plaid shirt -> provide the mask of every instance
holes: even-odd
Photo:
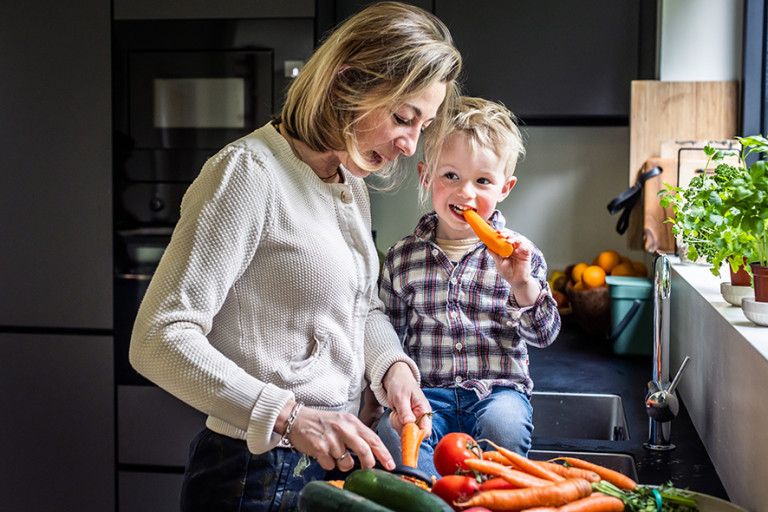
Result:
[[[382,275],[380,295],[407,354],[415,361],[421,372],[423,387],[460,387],[476,391],[480,399],[488,396],[495,385],[515,388],[529,397],[534,386],[529,374],[527,344],[544,348],[554,341],[560,329],[561,323],[556,304],[546,281],[547,267],[541,251],[536,247],[531,260],[532,274],[540,283],[542,290],[534,305],[522,308],[518,306],[508,284],[498,273],[485,245],[480,242],[454,265],[434,241],[438,218],[432,211],[421,218],[413,234],[401,240],[388,250]],[[503,229],[505,219],[497,210],[492,217],[493,228]]]

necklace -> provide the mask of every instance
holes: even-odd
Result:
[[[291,149],[295,156],[303,163],[307,165],[312,168],[304,159],[302,155],[294,144],[293,137],[292,137],[284,131],[282,124],[281,124],[278,129],[282,135],[286,138]],[[336,181],[341,182],[343,179],[341,172],[340,166],[337,166],[334,172],[328,176],[323,177],[318,175],[318,178],[322,181],[326,183],[331,183]]]

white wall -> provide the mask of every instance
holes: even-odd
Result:
[[[660,16],[660,35],[661,39],[659,59],[660,69],[660,79],[664,81],[714,81],[739,79],[741,75],[741,60],[743,0],[665,0],[661,3]]]

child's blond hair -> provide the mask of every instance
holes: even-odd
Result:
[[[485,148],[489,149],[505,162],[505,178],[509,178],[513,175],[518,161],[524,157],[525,150],[521,132],[517,124],[517,117],[502,104],[481,98],[462,96],[448,109],[445,129],[427,130],[423,137],[423,158],[426,168],[421,177],[420,201],[425,204],[443,148],[448,138],[455,133],[465,133],[472,149]]]

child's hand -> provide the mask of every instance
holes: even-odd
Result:
[[[533,244],[527,239],[508,230],[504,230],[502,234],[508,235],[508,239],[514,247],[513,253],[507,258],[503,258],[492,251],[488,251],[493,259],[500,274],[510,285],[518,305],[523,306],[533,305],[541,290],[538,283],[533,277],[531,271],[531,261],[534,249]]]

